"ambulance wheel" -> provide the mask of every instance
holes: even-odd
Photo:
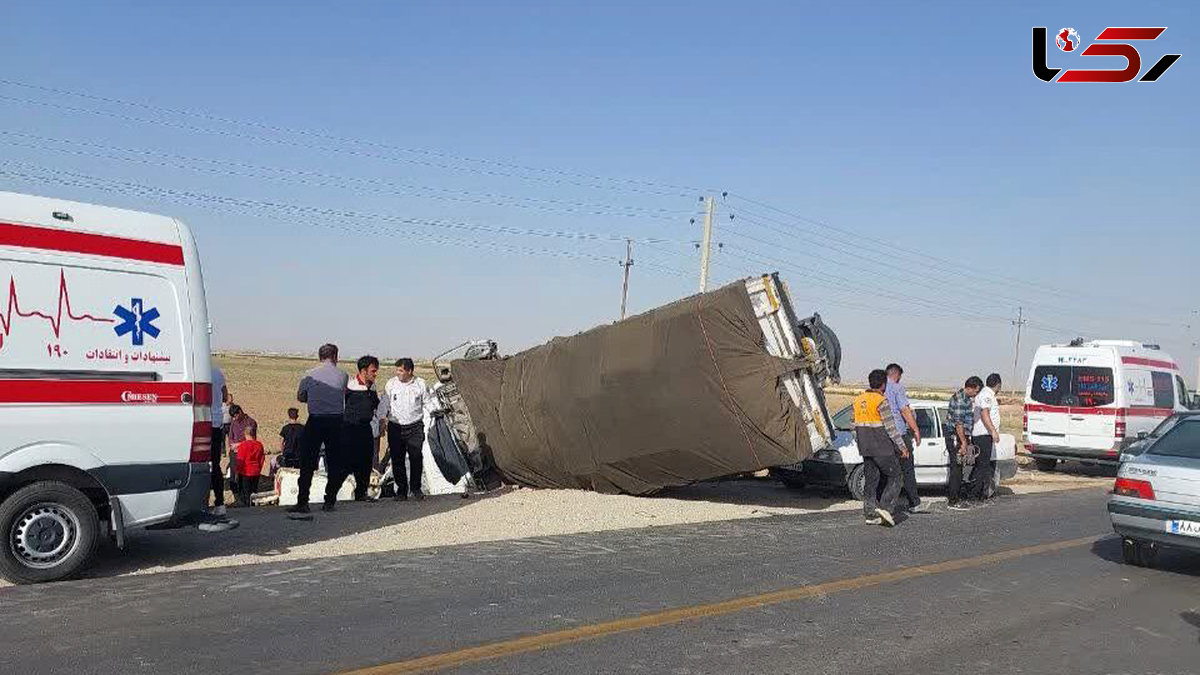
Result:
[[[847,480],[847,487],[853,499],[863,501],[866,489],[865,478],[865,469],[863,464],[858,464],[850,473]]]
[[[0,575],[17,584],[39,583],[69,578],[82,570],[93,556],[100,533],[100,523],[96,508],[86,496],[71,486],[58,482],[44,480],[19,489],[0,504],[0,532],[5,537],[0,549]]]
[[[1035,458],[1035,465],[1038,471],[1047,472],[1055,471],[1059,460],[1052,458]]]

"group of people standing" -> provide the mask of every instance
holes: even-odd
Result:
[[[386,430],[396,486],[395,500],[406,500],[410,492],[416,500],[422,499],[422,448],[425,440],[424,411],[430,392],[423,379],[416,377],[413,359],[403,357],[395,362],[396,374],[387,382],[383,397],[376,392],[375,385],[380,367],[379,359],[368,354],[356,360],[356,375],[352,379],[338,365],[338,347],[325,343],[318,351],[319,365],[306,373],[298,387],[297,400],[307,405],[309,414],[299,439],[299,479],[297,503],[288,509],[289,517],[310,518],[309,502],[312,480],[324,448],[327,480],[322,510],[335,511],[337,495],[347,477],[353,475],[355,480],[354,500],[366,502],[377,438]],[[405,476],[405,456],[408,460],[408,472]]]
[[[395,361],[396,374],[387,382],[382,396],[374,389],[381,363],[369,354],[358,359],[353,379],[338,366],[338,347],[327,343],[318,350],[319,365],[308,371],[300,381],[296,400],[308,406],[308,419],[301,425],[298,408],[288,408],[288,421],[280,431],[279,466],[300,469],[297,504],[287,510],[291,518],[310,518],[309,500],[313,478],[324,453],[327,479],[323,510],[334,511],[338,493],[348,476],[354,476],[354,500],[368,501],[368,488],[379,439],[386,434],[393,467],[396,500],[422,499],[423,446],[425,441],[424,410],[431,393],[424,380],[416,376],[414,360],[405,357]],[[221,461],[228,451],[229,486],[242,504],[249,507],[252,494],[257,490],[265,464],[264,446],[258,439],[258,423],[238,405],[233,403],[223,372],[214,364],[212,371],[213,388],[211,466],[212,515],[222,518],[227,514],[225,503],[225,477]]]
[[[865,523],[875,525],[895,526],[900,514],[920,514],[930,511],[918,495],[914,451],[921,441],[921,433],[901,379],[904,371],[900,364],[892,363],[885,368],[871,371],[868,376],[868,388],[856,397],[852,405],[857,448],[864,461],[865,485],[863,505]],[[946,447],[949,459],[947,492],[949,509],[965,510],[989,500],[992,475],[991,461],[999,436],[1000,411],[997,394],[1002,382],[1000,376],[994,373],[987,377],[986,383],[977,376],[971,376],[950,399],[945,435]],[[969,490],[963,490],[964,467],[972,467]]]

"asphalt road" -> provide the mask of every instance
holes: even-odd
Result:
[[[916,516],[893,530],[865,526],[854,512],[685,525],[220,569],[83,580],[44,586],[0,589],[0,673],[339,673],[372,667],[370,675],[410,672],[485,673],[636,673],[684,675],[707,673],[1194,673],[1200,671],[1200,556],[1165,551],[1157,571],[1122,566],[1118,539],[1109,536],[1103,490],[1006,497],[984,510]]]

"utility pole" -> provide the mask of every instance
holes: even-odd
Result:
[[[619,264],[624,268],[623,273],[623,285],[620,315],[620,319],[624,320],[626,316],[627,301],[628,297],[630,269],[634,262],[632,258],[632,239],[626,238],[627,248],[625,260]]]
[[[1022,327],[1027,323],[1023,318],[1023,307],[1018,306],[1018,316],[1016,320],[1012,321],[1012,325],[1016,326],[1016,335],[1014,355],[1012,391],[1018,392],[1018,368],[1020,349],[1020,342]]]
[[[713,217],[715,208],[715,198],[711,196],[705,198],[706,206],[703,227],[703,235],[701,247],[700,291],[703,292],[707,291],[711,250]]]

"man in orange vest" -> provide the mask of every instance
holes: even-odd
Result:
[[[894,506],[902,486],[902,473],[899,458],[908,456],[908,452],[884,393],[887,383],[887,376],[885,370],[877,369],[870,372],[868,378],[869,388],[854,399],[853,410],[856,445],[864,461],[865,480],[864,503],[864,515],[866,523],[874,525],[882,524],[890,527],[895,525]],[[885,480],[881,496],[879,490],[881,477]]]

